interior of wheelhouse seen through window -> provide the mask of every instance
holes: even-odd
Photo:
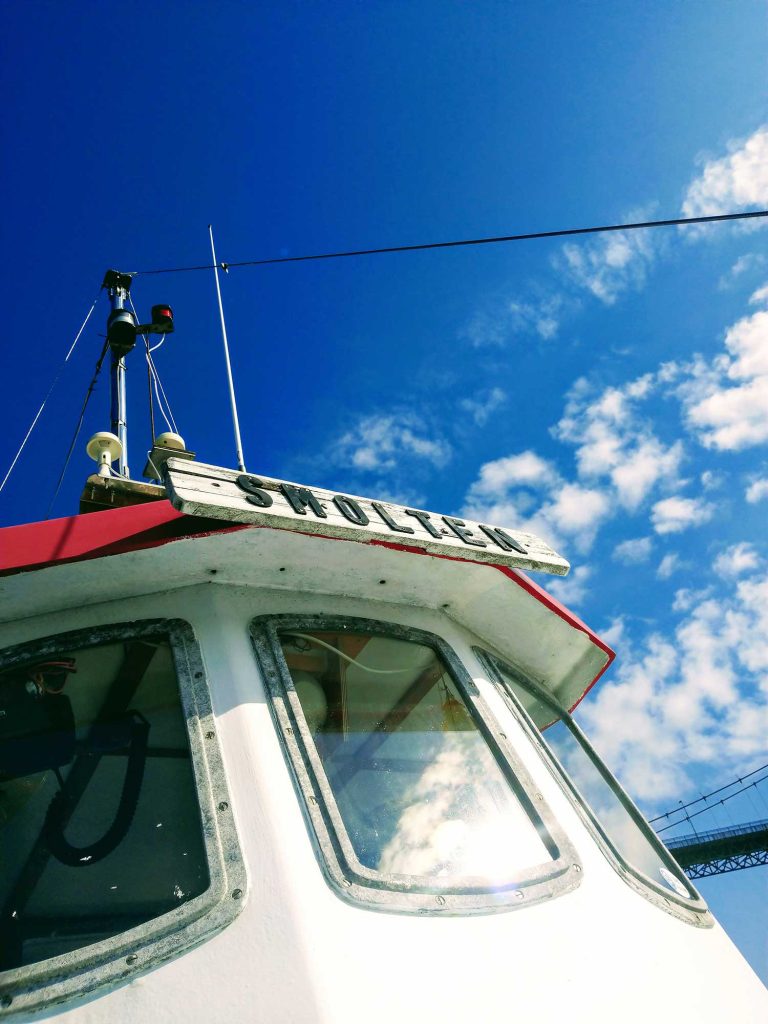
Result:
[[[459,675],[433,646],[404,637],[349,630],[278,628],[279,642],[306,730],[357,860],[366,868],[388,878],[408,876],[432,889],[450,891],[452,887],[491,891],[515,885],[534,866],[550,863],[558,854],[524,790],[459,681]]]
[[[33,650],[0,670],[0,969],[16,968],[77,950],[149,921],[185,903],[208,888],[209,877],[186,726],[170,644],[166,635],[117,638],[97,646],[74,645],[71,649],[36,656]]]

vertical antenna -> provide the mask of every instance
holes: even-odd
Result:
[[[245,472],[245,468],[236,402],[225,321],[218,272],[218,265],[214,245],[212,226],[209,224],[209,231],[214,270],[216,289],[217,294],[228,381],[238,464],[238,468],[241,472]]]

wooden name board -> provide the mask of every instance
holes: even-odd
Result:
[[[570,567],[568,562],[537,537],[528,533],[376,500],[230,470],[171,457],[166,464],[166,484],[169,498],[175,508],[186,514],[337,537],[364,543],[373,539],[396,541],[436,554],[459,556],[472,561],[499,564],[564,576]]]

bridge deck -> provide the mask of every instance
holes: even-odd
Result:
[[[691,879],[719,874],[748,867],[768,864],[768,819],[743,825],[688,836],[676,837],[667,841],[667,846]]]

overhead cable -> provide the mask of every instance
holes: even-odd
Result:
[[[255,259],[232,262],[216,262],[209,264],[137,271],[133,276],[222,269],[226,271],[232,268],[260,266],[279,264],[431,250],[516,242],[540,239],[557,238],[675,226],[697,225],[768,217],[768,210],[754,211],[685,218],[680,218],[564,229],[468,239],[434,242],[312,254]]]
[[[99,292],[94,300],[63,361],[29,428],[0,485],[1,493],[14,468],[36,425],[68,362],[96,306],[101,292]]]

